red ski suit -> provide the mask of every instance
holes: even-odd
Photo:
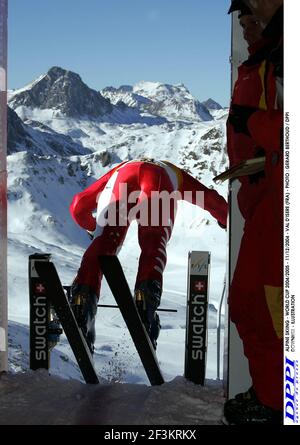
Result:
[[[248,177],[241,179],[242,184],[238,198],[241,210],[245,219],[244,234],[242,239],[237,263],[230,289],[229,300],[231,320],[236,324],[240,336],[243,341],[245,353],[249,360],[249,367],[255,391],[261,403],[281,411],[283,404],[282,384],[283,366],[283,183],[282,138],[283,116],[277,86],[280,76],[279,72],[282,62],[280,58],[282,30],[278,24],[280,20],[277,13],[275,26],[273,20],[264,32],[267,50],[251,58],[240,67],[239,74],[231,103],[258,108],[247,121],[250,137],[244,134],[236,134],[228,123],[228,148],[231,161],[235,162],[254,155],[257,148],[263,148],[266,157],[265,176],[256,183],[251,184]]]
[[[76,280],[79,284],[88,284],[99,296],[102,277],[102,273],[99,266],[98,255],[114,255],[118,253],[124,240],[131,221],[136,218],[138,225],[138,240],[141,250],[139,265],[136,281],[136,286],[143,280],[152,279],[159,280],[162,284],[162,275],[167,261],[166,246],[171,235],[176,213],[176,207],[173,200],[157,200],[156,195],[162,192],[166,193],[167,198],[172,193],[179,191],[181,198],[199,205],[210,212],[222,225],[226,226],[227,214],[227,202],[216,191],[207,188],[194,178],[174,165],[166,161],[162,162],[129,161],[121,164],[110,171],[82,192],[74,196],[70,209],[73,218],[81,227],[90,231],[96,230],[94,239],[84,254]],[[112,219],[105,225],[104,219],[113,207]],[[98,225],[96,229],[96,221],[91,213],[97,208],[97,221]],[[170,212],[165,219],[162,215],[168,206]],[[202,201],[199,201],[199,192],[204,195]],[[143,222],[142,213],[148,217]],[[154,201],[158,203],[158,207],[153,206]],[[189,195],[183,194],[190,191]],[[129,198],[133,195],[134,199]]]

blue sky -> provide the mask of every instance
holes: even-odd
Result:
[[[227,14],[230,0],[60,0],[9,0],[9,22],[8,85],[10,89],[22,87],[55,65],[77,72],[90,87],[98,90],[106,86],[119,86],[123,84],[133,84],[141,80],[156,81],[172,84],[183,82],[197,99],[204,100],[211,96],[224,106],[228,105],[230,93],[230,18]]]

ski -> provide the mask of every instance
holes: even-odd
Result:
[[[30,287],[32,296],[38,295],[39,300],[35,300],[37,309],[35,310],[35,314],[44,315],[45,323],[49,323],[49,307],[52,306],[62,326],[79,366],[86,383],[94,384],[99,383],[99,381],[93,365],[93,359],[84,337],[78,326],[54,265],[51,261],[51,255],[44,255],[36,254],[30,256]],[[37,342],[34,336],[31,343],[31,357],[36,358],[36,347],[40,344],[44,347],[43,351],[47,351],[49,360],[48,329],[39,329],[44,336],[44,340]],[[49,367],[49,363],[39,363],[44,366],[41,366],[35,361],[31,363],[31,369],[39,369],[36,367]],[[38,304],[46,304],[45,309]],[[30,321],[34,322],[34,318]]]
[[[151,385],[159,385],[164,383],[164,379],[160,370],[154,349],[138,313],[129,287],[121,265],[117,257],[115,256],[101,256],[99,259],[101,268],[118,306],[121,312],[128,329],[139,355]]]
[[[210,261],[210,252],[193,251],[189,253],[188,274],[187,312],[186,315],[186,336],[185,359],[185,377],[196,384],[204,385],[205,381],[207,350],[207,315],[208,301],[209,283]]]
[[[48,338],[48,332],[50,320],[50,302],[46,294],[46,289],[44,281],[39,275],[36,269],[36,262],[48,262],[50,258],[50,254],[34,254],[29,256],[29,288],[30,310],[30,353],[29,357],[30,361],[30,369],[34,370],[41,369],[49,369],[50,365],[50,350]]]

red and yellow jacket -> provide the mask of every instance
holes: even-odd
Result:
[[[249,48],[250,57],[238,68],[238,78],[235,85],[232,98],[232,104],[253,108],[257,110],[249,118],[247,124],[249,134],[236,133],[228,120],[227,124],[227,148],[230,164],[233,165],[241,161],[265,154],[266,158],[265,174],[268,184],[268,190],[273,187],[275,194],[282,195],[282,138],[283,126],[282,93],[282,12],[281,7],[272,21],[264,31],[262,39],[255,45]],[[254,186],[250,177],[240,177],[242,186],[238,196],[240,210],[245,218],[250,217],[255,208],[258,201],[264,192],[267,183],[262,177]]]

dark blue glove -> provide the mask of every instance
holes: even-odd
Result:
[[[233,127],[235,132],[238,133],[243,133],[249,136],[250,136],[249,129],[248,131],[247,123],[249,118],[254,112],[258,111],[256,108],[243,106],[234,104],[231,105],[231,106],[229,115],[228,120]]]

